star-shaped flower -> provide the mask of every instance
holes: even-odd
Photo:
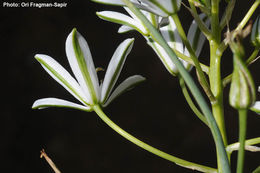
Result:
[[[61,107],[66,107],[78,109],[88,111],[92,111],[92,107],[95,105],[99,105],[105,108],[112,101],[121,94],[127,90],[131,89],[136,85],[145,80],[145,78],[139,75],[135,75],[128,78],[124,81],[114,90],[113,89],[115,85],[123,66],[127,56],[131,50],[133,45],[134,39],[127,39],[120,44],[114,53],[111,59],[109,64],[104,78],[103,83],[99,84],[97,73],[94,65],[89,47],[86,41],[80,33],[74,28],[67,38],[66,43],[66,54],[71,68],[74,75],[76,79],[73,78],[66,69],[64,69],[61,65],[48,55],[39,54],[35,55],[35,57],[46,71],[59,83],[78,100],[82,103],[80,104],[75,103],[61,99],[55,98],[45,98],[37,100],[33,104],[32,108]]]

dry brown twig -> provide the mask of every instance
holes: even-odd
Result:
[[[58,169],[54,163],[48,156],[45,152],[43,148],[40,152],[41,153],[40,158],[43,158],[44,156],[45,159],[54,171],[56,173],[61,173],[59,169]]]

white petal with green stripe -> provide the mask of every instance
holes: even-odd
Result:
[[[39,99],[34,102],[32,106],[33,109],[42,109],[50,107],[58,107],[73,108],[75,109],[87,111],[91,111],[91,108],[87,106],[85,106],[68,101],[62,99],[52,98],[42,98],[44,99]]]
[[[88,99],[83,92],[81,88],[77,82],[61,65],[52,58],[50,56],[41,54],[36,54],[35,57],[40,63],[43,67],[50,75],[52,77],[68,91],[76,98],[81,102],[84,104],[88,103],[89,100]]]
[[[124,14],[118,12],[108,11],[101,11],[103,12],[98,12],[96,13],[101,19],[116,23],[124,25],[126,25],[135,29],[144,35],[147,35],[147,31],[145,27],[141,24],[139,20],[135,20],[132,18]]]
[[[155,52],[162,62],[166,68],[171,74],[176,75],[177,71],[177,70],[172,60],[168,55],[164,49],[157,43],[152,40],[153,39],[148,39],[147,42],[148,45],[152,47]]]
[[[108,66],[105,76],[104,81],[102,85],[101,96],[101,103],[104,103],[107,99],[111,92],[118,78],[123,66],[127,56],[131,50],[133,45],[134,39],[127,39],[121,43],[116,50],[113,55]]]
[[[105,107],[110,104],[113,100],[125,92],[131,89],[140,83],[146,80],[145,79],[145,78],[139,75],[136,75],[132,76],[123,81],[120,85],[116,88],[108,99],[103,106],[104,107]]]
[[[98,79],[94,65],[89,47],[86,41],[76,29],[73,29],[72,31],[67,38],[66,43],[66,52],[69,63],[74,74],[87,97],[90,105],[98,102],[99,98],[99,86]]]

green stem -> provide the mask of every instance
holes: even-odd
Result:
[[[215,98],[211,91],[207,80],[205,74],[204,74],[200,65],[200,63],[193,49],[188,40],[184,30],[177,14],[174,14],[170,17],[172,17],[174,21],[179,34],[184,44],[188,50],[190,54],[190,56],[193,61],[196,68],[199,79],[200,82],[202,87],[207,95],[211,102],[214,102],[215,100]]]
[[[182,59],[191,64],[194,66],[194,64],[193,60],[189,57],[183,54],[177,50],[175,49],[173,49],[177,56],[181,59]],[[209,67],[206,65],[202,63],[200,63],[200,65],[202,69],[202,71],[206,73],[207,75],[209,72]]]
[[[99,105],[95,105],[94,107],[93,105],[93,109],[102,120],[110,127],[119,134],[128,140],[140,147],[158,156],[175,163],[183,167],[199,171],[203,172],[216,173],[217,171],[216,169],[205,166],[187,161],[176,157],[166,153],[147,144],[136,138],[130,134],[125,131],[117,125],[110,119],[109,119],[105,113],[104,113]]]
[[[220,23],[221,32],[223,30],[226,25],[228,25],[229,22],[231,18],[236,2],[236,0],[231,0],[229,1],[224,13]]]
[[[230,168],[229,163],[223,142],[221,134],[214,118],[206,102],[197,86],[191,76],[187,71],[176,55],[158,31],[140,11],[128,0],[123,0],[123,1],[127,6],[142,22],[147,28],[149,30],[150,34],[150,35],[159,45],[163,47],[176,66],[187,85],[198,104],[202,112],[205,116],[207,120],[212,134],[216,145],[218,155],[221,156],[220,161],[223,166],[221,167],[221,171],[226,173],[230,173],[231,172]]]
[[[240,144],[238,153],[237,168],[237,173],[241,173],[243,172],[244,162],[245,145],[246,133],[247,116],[247,109],[240,109],[238,110],[239,114],[239,142]]]
[[[198,26],[202,32],[203,32],[207,39],[209,39],[211,37],[211,33],[210,31],[200,18],[197,12],[196,8],[194,4],[194,1],[190,0],[189,0],[189,4],[191,8],[190,10],[188,7],[188,9],[191,13]]]
[[[244,28],[244,27],[247,23],[255,11],[258,6],[259,6],[260,2],[260,0],[256,0],[253,5],[252,5],[247,13],[243,19],[239,24],[235,30],[235,32],[237,35],[238,31],[239,31]],[[234,38],[237,36],[235,35],[233,35],[233,39]]]
[[[193,102],[186,87],[185,83],[182,77],[180,75],[179,78],[179,82],[184,96],[188,104],[197,117],[205,124],[208,126],[208,123],[205,117],[198,109]]]
[[[231,155],[233,151],[238,150],[240,145],[240,143],[238,142],[231,144],[226,147],[227,152]],[[249,139],[245,141],[245,146],[252,146],[258,144],[260,144],[260,137],[255,138]]]
[[[209,74],[210,84],[211,90],[217,101],[212,103],[212,111],[217,124],[220,130],[224,145],[226,147],[228,142],[227,141],[225,125],[224,116],[223,95],[223,90],[221,76],[221,59],[222,53],[218,51],[219,44],[221,39],[221,34],[219,22],[219,0],[212,0],[211,3],[211,21],[212,37],[210,40],[210,70]],[[218,154],[217,156],[218,164],[218,168],[220,173],[224,173],[226,172],[221,170],[223,166],[221,162],[221,158],[222,156]]]
[[[236,28],[232,33],[232,38],[236,38],[237,34],[241,31],[239,30],[242,30],[249,20],[257,8],[260,4],[260,0],[256,0],[252,6],[251,6],[249,10],[246,14],[245,16]],[[226,39],[220,44],[219,49],[218,51],[222,52],[226,51],[225,50],[228,46],[228,44],[226,44],[227,40]]]

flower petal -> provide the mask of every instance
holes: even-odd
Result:
[[[105,107],[110,104],[113,100],[128,90],[132,89],[134,87],[140,83],[146,80],[145,78],[139,75],[136,75],[132,76],[123,81],[113,92],[106,102],[102,105]]]
[[[126,25],[122,25],[118,30],[118,33],[122,34],[120,33],[126,33],[134,30],[135,29]]]
[[[180,8],[181,4],[181,0],[140,0],[141,2],[146,4],[148,7],[149,11],[163,17],[166,17],[177,12]]]
[[[83,92],[81,88],[77,82],[61,65],[52,58],[50,56],[41,54],[36,54],[35,57],[40,63],[43,67],[50,75],[52,77],[68,91],[76,98],[81,102],[84,104],[86,104],[88,103],[88,99],[87,98]]]
[[[94,65],[89,47],[86,41],[79,32],[75,29],[74,28],[67,38],[66,43],[66,52],[69,63],[74,74],[88,99],[90,104],[92,104],[98,101],[99,97],[99,84],[97,74]]]
[[[200,56],[199,55],[205,42],[206,37],[205,36],[200,30],[195,20],[193,20],[188,32],[188,36],[187,37],[190,42],[190,43],[195,51],[196,56]],[[208,17],[203,13],[199,15],[202,21],[204,21],[206,26],[209,27],[210,23],[210,21]],[[186,56],[188,51],[188,50],[186,49],[184,53]]]
[[[134,39],[127,39],[121,43],[116,50],[113,55],[108,66],[107,71],[105,75],[104,81],[102,85],[101,96],[101,103],[104,103],[107,99],[113,88],[118,78],[123,66],[127,56],[130,52],[133,46]]]
[[[172,75],[176,75],[176,74],[178,71],[172,60],[168,55],[166,51],[157,43],[155,42],[151,39],[147,39],[147,44],[152,47],[152,48],[160,59],[166,68]]]
[[[124,25],[126,25],[135,29],[144,35],[147,35],[147,31],[143,25],[138,21],[137,21],[130,17],[124,14],[118,12],[108,11],[101,11],[103,12],[98,12],[96,13],[101,19],[116,23]]]
[[[164,11],[166,10],[163,10],[157,6],[154,2],[152,2],[149,0],[141,0],[139,1],[143,4],[146,4],[141,7],[143,7],[142,9],[155,14],[163,17],[167,17],[169,15]]]
[[[260,115],[260,101],[256,101],[255,104],[249,109],[255,112]]]
[[[85,111],[89,111],[88,112],[92,110],[90,107],[86,106],[85,106],[68,101],[62,99],[52,98],[42,98],[44,99],[39,99],[34,102],[32,106],[33,109],[42,109],[50,107],[61,107],[72,108]]]

